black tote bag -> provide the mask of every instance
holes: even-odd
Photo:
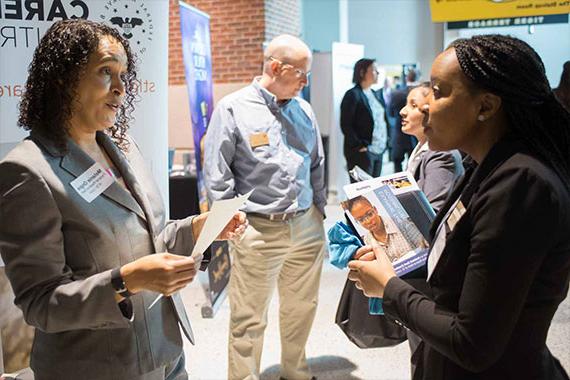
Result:
[[[361,348],[391,347],[403,342],[407,339],[406,329],[389,320],[383,315],[369,315],[368,299],[361,290],[357,289],[353,282],[347,279],[338,305],[335,322],[350,340],[356,345]]]

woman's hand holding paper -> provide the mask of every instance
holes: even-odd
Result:
[[[226,240],[239,241],[242,237],[245,231],[249,224],[245,213],[241,211],[238,211],[222,231],[218,237],[219,240]]]

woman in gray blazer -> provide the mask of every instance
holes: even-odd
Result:
[[[126,133],[133,108],[136,74],[128,42],[114,28],[84,20],[68,20],[54,23],[42,39],[34,55],[20,108],[19,126],[31,131],[29,137],[12,150],[0,164],[0,249],[15,296],[15,303],[21,308],[28,323],[36,328],[31,364],[36,380],[95,379],[187,379],[179,327],[193,341],[190,325],[178,291],[194,279],[198,263],[188,256],[208,214],[167,222],[160,193],[135,143]],[[230,238],[243,232],[246,223],[244,213],[237,213],[219,238]],[[148,308],[158,294],[166,294],[154,307]]]

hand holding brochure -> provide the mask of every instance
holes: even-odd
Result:
[[[385,253],[391,261],[398,276],[406,274],[424,266],[427,258],[428,246],[426,239],[434,214],[433,210],[411,174],[402,172],[345,186],[344,189],[349,199],[341,204],[364,244],[379,246]]]
[[[255,190],[252,190],[246,194],[231,199],[219,200],[214,202],[210,210],[207,218],[192,251],[191,257],[195,259],[197,263],[201,260],[204,252],[220,234],[235,214],[243,205],[252,193]],[[148,309],[152,308],[164,295],[161,294],[152,302]]]

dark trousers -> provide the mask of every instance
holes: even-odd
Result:
[[[383,153],[379,154],[375,154],[373,153],[367,152],[369,162],[368,169],[364,169],[373,177],[378,177],[380,176],[382,171],[383,157]]]
[[[394,165],[394,171],[395,173],[403,171],[402,163],[407,156],[408,160],[413,149],[403,149],[399,147],[397,148],[393,148],[392,154],[392,158]]]

